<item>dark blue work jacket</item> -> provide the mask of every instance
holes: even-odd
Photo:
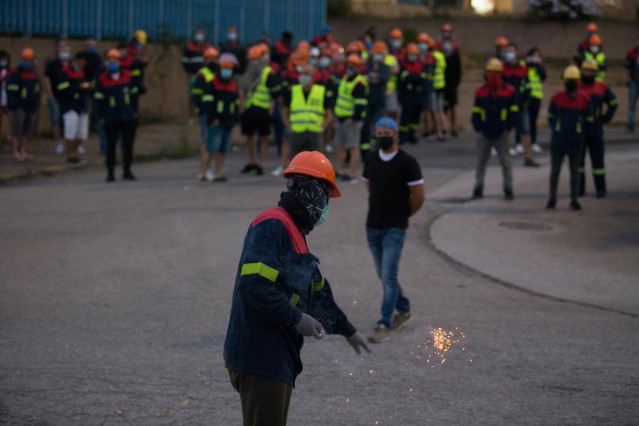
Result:
[[[586,126],[593,126],[593,111],[589,96],[584,92],[578,90],[575,97],[570,96],[566,91],[562,91],[555,94],[551,101],[548,112],[548,121],[552,131],[551,136],[551,150],[569,153],[580,153],[584,143],[586,131]]]
[[[329,284],[320,273],[318,259],[309,253],[304,236],[285,209],[278,207],[265,210],[254,219],[246,235],[236,278],[230,317],[224,348],[224,357],[227,368],[267,377],[293,384],[302,369],[300,354],[304,338],[293,328],[305,312],[320,321],[326,333],[349,336],[355,333],[355,329],[335,302]]]

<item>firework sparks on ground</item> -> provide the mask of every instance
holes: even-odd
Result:
[[[435,364],[445,364],[447,360],[447,356],[450,351],[460,349],[464,352],[466,349],[463,342],[466,336],[457,326],[452,332],[439,327],[431,329],[425,342],[419,344],[415,351],[410,353],[419,360],[423,360],[433,368],[435,367]]]

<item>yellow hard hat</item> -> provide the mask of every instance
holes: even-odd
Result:
[[[565,68],[562,74],[562,79],[567,80],[578,80],[581,78],[581,74],[579,69],[577,66],[573,65],[569,65],[569,66]]]
[[[497,58],[495,57],[491,57],[486,63],[485,67],[485,71],[491,71],[502,72],[503,70],[503,65],[501,61]]]
[[[598,71],[599,69],[598,63],[593,59],[587,59],[585,60],[584,60],[581,66],[582,71],[583,70],[589,70]]]
[[[147,35],[146,31],[140,29],[136,31],[135,31],[133,35],[133,38],[137,41],[142,44],[146,44],[147,42]]]

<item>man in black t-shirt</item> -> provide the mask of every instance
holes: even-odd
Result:
[[[419,164],[413,157],[398,147],[397,125],[391,118],[383,117],[376,124],[375,133],[379,149],[366,157],[363,175],[369,194],[369,209],[366,223],[368,244],[372,253],[377,273],[383,283],[383,298],[381,310],[381,318],[377,323],[374,333],[368,337],[371,342],[380,343],[387,341],[390,337],[390,330],[399,330],[411,318],[410,303],[397,280],[398,268],[409,218],[419,210],[424,201],[424,182]]]

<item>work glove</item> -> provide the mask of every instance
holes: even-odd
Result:
[[[362,334],[356,331],[354,334],[346,338],[347,342],[353,347],[357,354],[361,354],[361,348],[364,348],[368,353],[372,353],[371,352],[366,343],[366,340]]]
[[[307,314],[303,313],[302,314],[300,321],[294,326],[297,332],[304,336],[313,336],[317,339],[320,339],[324,337],[324,331],[322,326],[320,322],[313,317]]]

